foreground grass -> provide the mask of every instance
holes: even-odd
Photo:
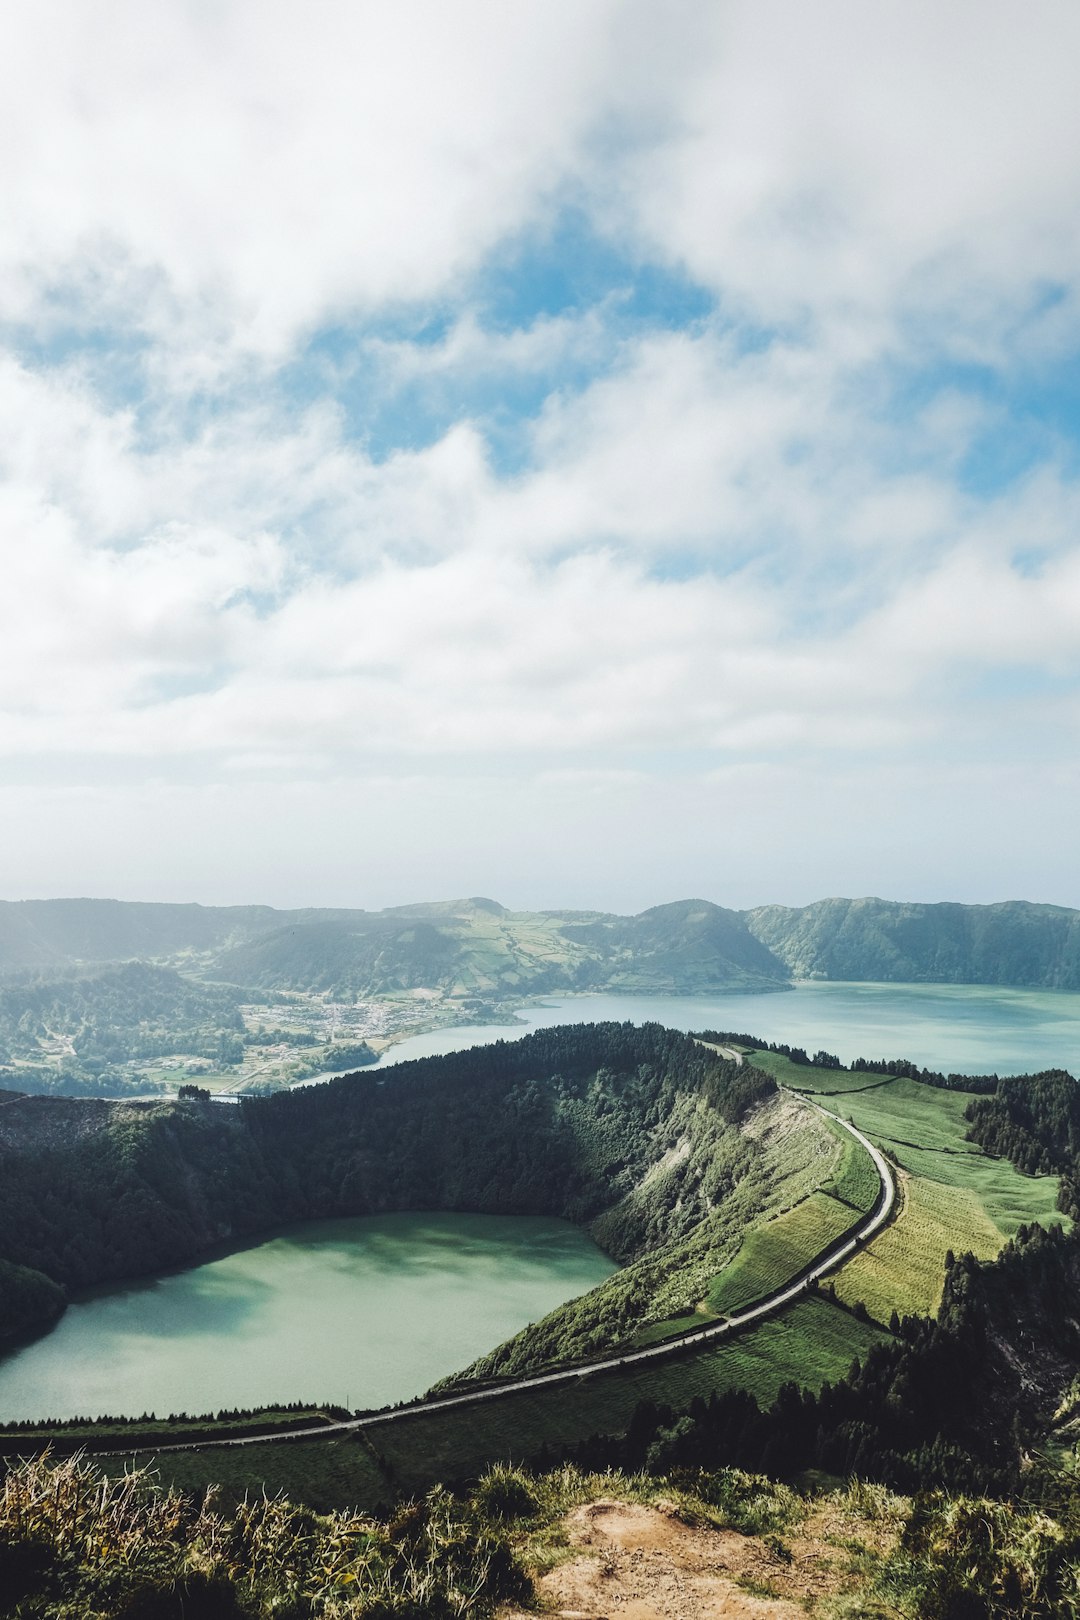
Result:
[[[540,1575],[574,1551],[573,1509],[589,1502],[630,1502],[654,1507],[653,1519],[643,1527],[651,1559],[666,1522],[706,1531],[698,1550],[710,1571],[729,1574],[730,1595],[718,1611],[765,1617],[794,1609],[822,1620],[1074,1620],[1080,1613],[1080,1524],[1068,1510],[1060,1517],[1012,1502],[931,1492],[912,1500],[855,1480],[842,1488],[800,1493],[762,1477],[727,1469],[684,1471],[663,1479],[614,1475],[583,1476],[570,1469],[540,1480],[507,1471],[490,1476],[484,1488],[518,1504],[506,1521],[519,1527],[515,1543],[527,1572]],[[603,1564],[599,1585],[616,1586],[628,1562],[632,1570],[637,1549],[623,1545],[628,1558],[620,1568],[618,1547],[585,1550]],[[667,1613],[659,1582],[649,1612]],[[741,1546],[722,1535],[709,1540],[709,1531],[737,1532]]]
[[[36,1459],[8,1473],[0,1503],[0,1612],[60,1620],[130,1616],[132,1620],[161,1620],[188,1615],[224,1620],[288,1615],[293,1620],[317,1616],[413,1615],[450,1616],[488,1612],[499,1599],[523,1595],[528,1587],[504,1535],[439,1488],[386,1524],[349,1511],[321,1517],[282,1498],[262,1497],[222,1513],[209,1492],[196,1499],[161,1490],[144,1470],[112,1480],[85,1463],[70,1459],[55,1465]]]
[[[111,1480],[86,1463],[37,1459],[9,1472],[0,1495],[0,1614],[13,1620],[197,1620],[454,1620],[550,1607],[568,1561],[618,1610],[631,1584],[638,1611],[670,1614],[670,1588],[704,1568],[725,1612],[763,1616],[796,1609],[819,1620],[1047,1620],[1080,1616],[1080,1523],[1068,1507],[1057,1516],[1015,1503],[929,1492],[912,1501],[864,1484],[804,1493],[738,1469],[684,1470],[664,1476],[585,1473],[572,1466],[538,1474],[500,1465],[457,1495],[439,1487],[378,1517],[352,1511],[318,1514],[283,1497],[261,1496],[223,1511],[212,1493],[192,1497],[165,1490],[144,1470]],[[625,1506],[620,1537],[598,1545],[588,1530]]]

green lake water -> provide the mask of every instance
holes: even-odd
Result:
[[[104,1289],[71,1306],[52,1333],[0,1360],[0,1421],[42,1417],[189,1413],[299,1399],[373,1408],[417,1395],[559,1304],[592,1288],[616,1268],[586,1234],[568,1223],[548,1218],[439,1214],[398,1215],[305,1223],[229,1256],[132,1286]]]

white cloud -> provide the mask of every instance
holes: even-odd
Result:
[[[510,870],[517,825],[536,856],[573,837],[604,871],[672,824],[703,863],[708,839],[690,826],[696,793],[719,829],[766,861],[764,830],[783,838],[782,800],[796,801],[819,850],[888,858],[887,835],[830,829],[823,777],[865,794],[894,836],[885,787],[906,776],[940,807],[947,778],[968,808],[1022,756],[1047,785],[1075,722],[1080,636],[1080,516],[1067,419],[1053,436],[1009,400],[1077,342],[1079,119],[1072,81],[1080,24],[1073,9],[1049,3],[1036,26],[1011,4],[687,3],[661,11],[633,0],[517,5],[191,3],[44,3],[14,16],[0,70],[0,136],[10,156],[0,214],[0,282],[11,352],[0,353],[0,748],[11,776],[70,781],[47,797],[54,830],[82,804],[104,848],[110,815],[136,835],[140,815],[221,815],[223,852],[271,780],[288,800],[244,859],[278,862],[288,838],[325,823],[320,793],[366,794],[371,836],[403,859],[408,836],[468,848],[451,888],[488,890],[483,854]],[[610,286],[581,308],[488,327],[476,270],[543,238],[566,204],[609,242],[622,271],[681,267],[716,295],[710,315],[631,319]],[[291,403],[287,370],[312,330],[336,321],[345,331],[321,378],[309,355],[305,404]],[[1029,472],[976,482],[968,464],[1012,431],[1035,447]],[[431,408],[429,428],[375,453],[364,428],[415,396]],[[442,339],[403,337],[405,304],[442,320]],[[513,418],[520,459],[509,472],[494,449],[500,412]],[[993,389],[937,369],[944,359],[998,368]],[[118,815],[112,771],[144,808]],[[15,826],[33,801],[29,785],[5,800]],[[62,361],[68,327],[98,342]],[[549,390],[529,419],[514,389]],[[626,829],[603,843],[613,802]],[[327,849],[344,849],[345,811]]]
[[[9,19],[0,82],[3,146],[19,160],[8,168],[0,230],[8,289],[33,313],[37,295],[89,263],[105,283],[139,270],[163,276],[144,316],[155,327],[181,316],[203,332],[231,321],[246,344],[275,351],[296,332],[339,310],[436,294],[533,213],[551,185],[576,167],[578,145],[605,103],[605,36],[617,8],[604,0],[505,7],[472,0],[450,7],[410,0],[393,7],[314,0],[301,11],[281,0],[239,0],[214,8],[180,1],[149,9],[130,0],[112,0],[89,11],[72,0],[45,0]]]
[[[950,313],[962,328],[1000,323],[1004,307],[1015,312],[1048,281],[1074,282],[1080,263],[1080,229],[1074,204],[1080,173],[1080,117],[1071,68],[1080,49],[1080,14],[1056,2],[1023,13],[1007,0],[891,1],[867,7],[856,0],[831,0],[809,7],[782,0],[738,0],[713,10],[713,47],[698,74],[686,80],[680,131],[641,153],[636,184],[626,191],[628,213],[653,244],[764,319],[867,309],[883,316]]]
[[[550,401],[537,435],[537,465],[508,480],[495,476],[477,428],[459,424],[429,449],[374,462],[343,437],[337,415],[317,407],[295,422],[255,407],[215,422],[195,440],[140,450],[125,412],[105,413],[72,380],[9,367],[0,377],[0,409],[10,427],[2,504],[7,572],[0,672],[7,753],[217,758],[291,770],[298,759],[436,757],[602,756],[602,769],[627,769],[627,755],[709,749],[754,756],[907,752],[958,727],[969,703],[955,674],[1026,662],[1073,671],[1078,625],[1077,494],[1048,468],[995,503],[957,495],[947,452],[919,473],[883,471],[894,428],[862,419],[830,357],[789,344],[742,356],[722,333],[628,340],[623,365],[578,395]],[[697,559],[687,572],[668,569],[684,547]],[[1012,723],[1031,729],[1022,703]]]

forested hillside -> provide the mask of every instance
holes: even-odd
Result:
[[[0,1070],[12,1088],[39,1091],[56,1090],[68,1095],[125,1092],[132,1081],[120,1068],[131,1061],[185,1053],[226,1065],[242,1057],[244,1028],[238,991],[230,986],[204,984],[169,969],[134,960],[114,967],[79,970],[62,975],[24,972],[0,982]]]
[[[1080,913],[1063,907],[1019,902],[982,905],[898,903],[869,898],[823,900],[802,908],[765,906],[743,914],[750,930],[796,977],[850,980],[991,984],[1080,990]]]
[[[208,1102],[116,1103],[29,1097],[8,1102],[0,1112],[0,1258],[70,1288],[185,1263],[214,1244],[246,1237],[289,1219],[421,1209],[557,1214],[585,1224],[604,1217],[603,1242],[618,1259],[630,1259],[687,1232],[752,1172],[759,1152],[736,1128],[747,1109],[776,1092],[771,1077],[710,1054],[688,1037],[653,1026],[607,1025],[556,1027],[517,1041],[397,1066],[388,1076],[356,1075],[320,1086],[230,1106]],[[28,1279],[19,1278],[20,1298],[27,1298]],[[0,1320],[12,1317],[0,1298]]]
[[[21,968],[53,968],[70,963],[116,961],[139,957],[156,958],[191,951],[206,951],[274,925],[289,916],[265,906],[227,907],[129,902],[105,899],[57,899],[53,900],[0,901],[0,971]]]

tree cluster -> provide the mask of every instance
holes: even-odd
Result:
[[[909,1060],[901,1058],[887,1059],[868,1059],[859,1056],[850,1064],[851,1071],[908,1079],[933,1088],[980,1094],[994,1093],[1000,1081],[996,1074],[973,1076],[954,1073],[946,1074],[919,1066]]]

